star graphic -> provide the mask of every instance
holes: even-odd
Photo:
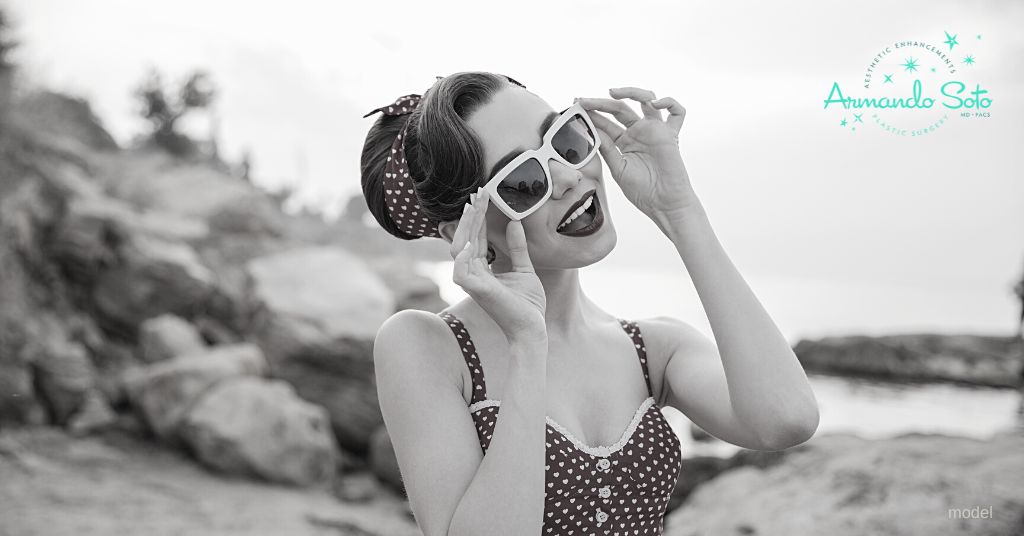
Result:
[[[850,130],[855,131],[856,129],[856,127],[852,127],[852,129]]]
[[[934,67],[933,66],[930,70],[932,71],[930,72],[936,72],[936,68]]]
[[[846,119],[844,118],[840,123],[840,125],[845,127],[847,123]]]
[[[965,63],[969,65],[973,65],[975,62],[973,56],[969,55],[964,58],[963,63]]]
[[[905,68],[906,71],[916,71],[917,67],[916,61],[912,57],[907,59],[905,64],[902,64]]]
[[[943,32],[946,34],[947,38],[948,39],[944,42],[950,46],[950,50],[952,50],[954,46],[955,45],[959,44],[956,39],[957,35],[951,35],[947,32]]]
[[[863,123],[861,116],[863,114],[854,114],[855,120],[855,122],[859,122]]]
[[[891,74],[884,74],[885,78],[884,83],[893,83]]]
[[[981,34],[979,34],[976,36],[978,37],[976,38],[980,40],[982,38]]]

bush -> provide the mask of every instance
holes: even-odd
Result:
[[[152,143],[177,156],[189,156],[199,151],[196,142],[185,135],[177,132],[176,127],[178,120],[187,113],[193,110],[207,108],[212,102],[216,93],[207,73],[198,69],[187,77],[172,99],[165,90],[163,78],[160,72],[152,68],[147,77],[136,89],[134,93],[141,103],[141,115],[152,124],[152,131],[148,136]]]

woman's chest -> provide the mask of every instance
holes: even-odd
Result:
[[[547,418],[545,461],[546,498],[560,498],[592,501],[606,505],[632,498],[661,498],[671,496],[680,472],[682,456],[680,441],[657,406],[653,405],[653,399],[646,399],[618,440],[608,445],[592,446],[582,442],[553,419]],[[500,411],[500,405],[479,404],[473,415],[481,445],[485,455]]]

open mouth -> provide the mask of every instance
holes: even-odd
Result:
[[[589,235],[597,231],[602,225],[604,220],[596,190],[596,188],[586,193],[583,197],[567,210],[556,230],[559,234],[576,237]]]

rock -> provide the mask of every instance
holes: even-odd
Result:
[[[50,331],[48,336],[41,343],[41,347],[34,360],[36,382],[56,424],[64,424],[78,411],[88,394],[96,388],[95,379],[95,370],[84,347],[80,344],[63,340],[57,331]]]
[[[722,473],[732,468],[730,459],[712,456],[696,456],[683,459],[681,473],[672,494],[669,507],[670,510],[683,503],[698,486],[718,476]]]
[[[87,393],[79,411],[67,423],[68,432],[74,435],[81,436],[109,428],[117,423],[117,416],[99,390],[95,389]]]
[[[261,312],[254,321],[253,330],[270,361],[273,375],[292,383],[300,397],[329,409],[333,428],[342,447],[362,454],[368,449],[370,433],[382,423],[373,378],[372,342],[381,323],[394,312],[395,298],[364,262],[340,249],[325,247],[307,247],[256,258],[247,265],[253,295],[262,305]]]
[[[124,378],[124,387],[128,398],[153,432],[161,439],[172,440],[177,439],[179,424],[201,394],[224,379],[242,375],[260,376],[265,374],[267,367],[265,359],[259,348],[253,344],[241,343],[212,348],[202,353],[183,356],[127,371]]]
[[[380,480],[386,483],[396,490],[404,494],[404,485],[394,449],[385,426],[380,425],[371,437],[369,459],[372,471]]]
[[[886,379],[916,381],[949,381],[997,387],[1017,387],[1022,385],[1022,372],[1024,361],[1017,337],[1007,337],[972,335],[909,334],[874,337],[864,336],[828,337],[817,340],[800,340],[793,349],[806,370],[813,372],[876,377]]]
[[[28,368],[19,364],[4,363],[0,361],[0,425],[6,422],[10,422],[41,425],[47,422],[47,417],[44,409],[36,397],[32,382],[32,376]]]
[[[93,361],[97,369],[97,386],[111,406],[116,407],[126,406],[129,402],[125,392],[123,378],[128,370],[139,367],[142,363],[134,346],[121,342],[105,340],[102,345],[93,352]]]
[[[325,482],[333,477],[336,464],[337,448],[329,427],[326,410],[298,399],[291,387],[285,382],[243,377],[223,381],[203,395],[185,417],[182,427],[182,435],[197,457],[205,464],[227,473],[254,474],[272,481],[303,485]]]
[[[998,434],[990,441],[926,434],[910,434],[890,439],[868,440],[845,434],[817,436],[807,443],[808,448],[784,456],[781,461],[763,470],[751,465],[729,471],[697,488],[683,506],[667,515],[665,536],[736,534],[837,535],[888,534],[934,536],[967,534],[987,536],[1020,534],[1024,517],[1024,435],[1018,432]],[[992,519],[957,519],[950,510],[980,507],[993,507]]]
[[[10,302],[0,300],[0,423],[11,422],[19,423],[42,424],[47,421],[47,415],[36,395],[33,383],[33,373],[31,367],[32,353],[30,349],[35,336],[30,325],[31,320],[24,317],[24,312]],[[0,253],[0,262],[5,260]],[[9,273],[1,270],[0,274]]]
[[[93,292],[93,299],[97,309],[102,315],[101,320],[106,320],[109,330],[127,332],[132,335],[140,322],[166,313],[170,313],[188,317],[193,312],[204,309],[214,290],[212,274],[200,263],[194,251],[185,243],[168,241],[136,235],[122,251],[122,263],[115,267],[105,270],[98,276]]]
[[[102,269],[116,265],[121,255],[121,249],[135,236],[148,237],[174,246],[187,240],[199,240],[208,234],[205,222],[162,212],[152,211],[140,213],[125,202],[104,196],[85,187],[69,183],[74,174],[65,173],[64,187],[73,192],[66,212],[57,224],[47,243],[49,252],[71,278],[82,283],[91,284]]]
[[[728,459],[714,456],[696,456],[683,459],[681,474],[673,491],[669,504],[669,511],[673,510],[687,499],[692,492],[702,484],[713,479],[726,472],[735,468],[749,466],[763,469],[779,463],[788,455],[807,448],[806,443],[783,451],[762,451],[742,449]]]
[[[210,536],[277,535],[299,536],[352,535],[423,536],[414,523],[405,518],[406,501],[391,493],[383,493],[366,504],[339,501],[326,486],[308,487],[286,486],[254,479],[230,478],[202,468],[196,461],[176,449],[153,443],[133,433],[116,430],[77,439],[54,427],[13,427],[0,429],[0,533],[7,535],[89,535]]]
[[[336,479],[333,490],[336,497],[342,501],[347,502],[367,502],[377,497],[381,491],[381,483],[372,473],[366,472],[359,472],[344,475],[340,478]]]
[[[441,298],[438,285],[431,278],[416,271],[413,261],[395,257],[376,257],[367,261],[374,273],[379,275],[386,285],[394,294],[396,298],[396,310],[417,309],[432,312],[438,312],[450,305]]]
[[[303,399],[324,407],[329,411],[331,426],[341,447],[361,455],[366,454],[370,447],[371,435],[383,421],[380,411],[376,388],[371,381],[362,376],[353,376],[297,357],[275,368],[273,375],[292,384]]]
[[[170,314],[166,314],[144,321],[140,328],[140,340],[141,356],[144,361],[151,363],[168,359],[181,355],[199,353],[204,349],[205,345],[199,334],[198,330],[182,318]]]
[[[336,342],[373,340],[379,327],[395,310],[395,299],[379,277],[370,270],[362,260],[338,248],[320,247],[303,247],[261,257],[250,261],[247,266],[253,294],[265,306],[271,320],[283,333],[276,334],[281,340],[270,341],[268,353],[273,364],[307,348],[329,347]]]
[[[100,151],[109,151],[118,149],[117,143],[107,131],[94,113],[88,100],[47,90],[37,90],[20,98],[17,103],[18,114],[31,121],[34,130],[75,140],[85,147]]]

